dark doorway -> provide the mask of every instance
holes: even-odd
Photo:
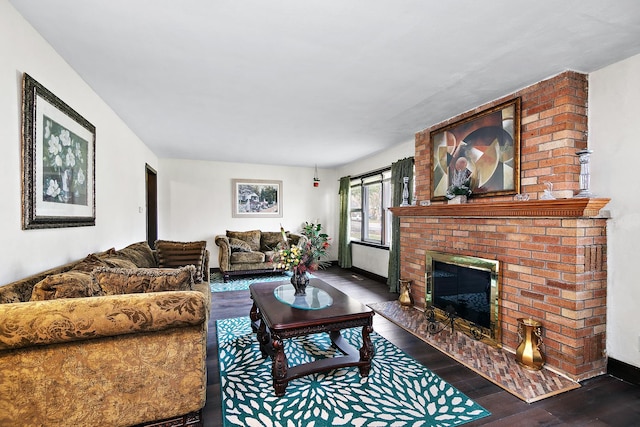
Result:
[[[146,211],[147,215],[146,220],[146,225],[147,229],[146,233],[148,245],[153,248],[158,235],[158,219],[157,204],[157,172],[147,164],[146,167]]]

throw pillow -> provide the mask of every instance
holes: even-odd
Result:
[[[246,242],[242,240],[235,238],[229,238],[229,245],[232,253],[233,252],[251,252],[251,248],[249,244]]]
[[[283,237],[281,232],[261,232],[261,251],[265,252],[268,251],[275,251],[278,245],[279,244],[283,243]],[[286,232],[285,235],[288,236],[290,232]]]
[[[94,269],[98,267],[103,267],[108,265],[95,254],[89,254],[84,259],[74,266],[71,270],[75,271],[79,271],[89,273]]]
[[[132,261],[137,267],[144,268],[150,268],[157,267],[157,262],[152,250],[148,243],[146,241],[142,241],[130,245],[120,250],[116,251],[117,256],[126,258]]]
[[[244,231],[246,232],[231,231],[227,230],[226,234],[228,238],[234,238],[245,241],[247,243],[248,243],[252,251],[260,251],[260,242],[261,230]]]
[[[287,236],[289,241],[289,245],[292,246],[298,245],[303,236],[301,235],[293,234],[291,234]]]
[[[93,283],[91,275],[85,272],[72,270],[67,272],[48,276],[41,281],[34,285],[30,301],[41,301],[62,298],[76,298],[98,296],[103,294],[100,288]]]
[[[104,258],[103,260],[107,267],[116,268],[120,268],[133,269],[137,268],[136,264],[132,261],[128,259],[123,257],[114,256],[112,257]]]
[[[176,268],[191,265],[195,266],[196,270],[194,279],[197,284],[203,281],[203,266],[205,257],[206,245],[206,241],[180,242],[157,240],[155,243],[156,250],[158,257],[158,263],[160,268]]]
[[[191,265],[177,269],[147,268],[126,269],[120,268],[111,268],[105,267],[94,270],[91,275],[94,285],[98,287],[107,295],[115,295],[135,293],[142,293],[185,290],[191,290],[194,282],[195,267]]]

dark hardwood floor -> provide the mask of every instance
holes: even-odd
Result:
[[[524,402],[380,316],[376,315],[374,319],[374,330],[492,413],[492,416],[464,425],[469,426],[623,426],[640,426],[640,387],[608,375],[600,376],[583,382],[581,388],[530,404]],[[211,315],[209,326],[207,363],[208,369],[207,401],[202,413],[205,426],[222,426],[222,420],[215,320],[220,319],[247,316],[252,304],[248,291],[213,293]],[[338,267],[331,267],[313,274],[365,304],[397,299],[398,295],[389,292],[386,285]]]

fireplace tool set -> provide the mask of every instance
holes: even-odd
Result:
[[[440,333],[449,325],[451,332],[454,332],[455,328],[456,319],[460,322],[465,324],[470,336],[476,340],[481,340],[484,336],[481,329],[479,328],[472,322],[467,321],[457,315],[455,308],[451,305],[448,305],[444,311],[446,314],[446,322],[439,322],[436,315],[433,307],[427,308],[425,311],[426,320],[428,321],[427,330],[430,334],[434,335]]]

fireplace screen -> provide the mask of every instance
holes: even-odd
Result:
[[[499,291],[499,262],[495,260],[449,254],[431,251],[427,251],[426,260],[426,298],[427,314],[442,322],[448,322],[455,328],[493,345],[500,346]]]

